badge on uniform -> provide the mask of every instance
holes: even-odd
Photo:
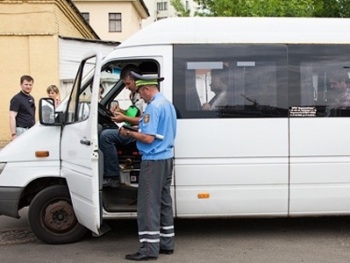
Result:
[[[146,125],[150,120],[150,116],[151,115],[147,114],[143,116],[143,120]]]

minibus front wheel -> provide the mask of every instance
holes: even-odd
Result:
[[[78,241],[84,237],[88,231],[87,229],[78,222],[74,212],[70,197],[70,195],[67,187],[62,185],[55,185],[44,189],[35,196],[30,205],[28,213],[28,218],[30,226],[34,234],[42,241],[49,244],[64,244]]]

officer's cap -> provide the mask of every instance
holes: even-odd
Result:
[[[135,78],[136,79],[135,81],[136,87],[139,87],[149,85],[158,85],[159,82],[164,80],[164,78],[162,77],[158,77],[158,75],[156,74],[147,74],[143,75],[135,73],[136,72],[131,71],[131,73]]]

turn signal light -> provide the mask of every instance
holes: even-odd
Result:
[[[36,157],[41,158],[45,157],[49,157],[49,151],[36,151],[35,154]]]
[[[210,194],[208,193],[198,193],[197,197],[199,198],[197,199],[206,199],[210,198]]]

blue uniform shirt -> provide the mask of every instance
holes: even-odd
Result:
[[[168,159],[173,157],[173,151],[174,141],[176,133],[176,113],[174,107],[170,101],[165,98],[162,94],[158,92],[154,95],[152,99],[148,104],[142,117],[140,120],[139,126],[140,132],[146,134],[155,136],[156,134],[164,136],[163,140],[155,138],[153,142],[149,144],[137,141],[137,146],[142,155],[142,160],[159,160]]]

